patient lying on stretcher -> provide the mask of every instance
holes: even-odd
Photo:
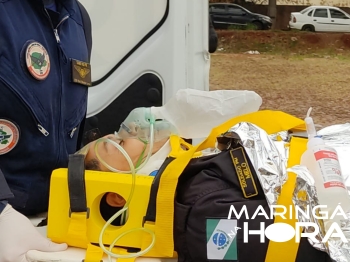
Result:
[[[189,89],[181,90],[161,108],[137,108],[132,111],[122,124],[118,133],[106,136],[107,140],[105,139],[94,141],[81,150],[86,154],[85,163],[86,170],[112,171],[116,172],[120,171],[124,172],[131,171],[128,161],[122,152],[118,148],[117,144],[123,149],[130,158],[133,164],[137,169],[136,173],[140,175],[155,175],[170,152],[171,149],[169,139],[170,135],[175,133],[188,138],[201,138],[209,133],[213,127],[226,121],[232,117],[256,111],[258,110],[262,102],[261,97],[254,92],[249,91],[227,90],[218,90],[209,92]],[[103,198],[100,206],[101,214],[104,219],[109,218],[125,205],[126,201],[121,196],[116,193],[107,193]],[[104,216],[103,212],[110,213]],[[151,141],[154,136],[154,144]],[[148,161],[144,160],[149,156]]]

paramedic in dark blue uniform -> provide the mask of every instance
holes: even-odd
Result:
[[[50,176],[53,170],[68,165],[68,155],[76,152],[82,124],[86,114],[88,88],[91,84],[91,76],[89,60],[90,52],[84,28],[85,20],[77,0],[8,0],[0,2],[0,158],[0,168],[14,196],[9,202],[13,208],[25,215],[32,215],[47,211],[48,204]]]

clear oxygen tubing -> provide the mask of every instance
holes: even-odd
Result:
[[[138,228],[131,229],[120,234],[111,244],[108,251],[103,243],[103,236],[108,226],[118,217],[128,210],[129,205],[132,199],[134,193],[136,180],[136,172],[145,165],[151,156],[154,143],[154,124],[155,120],[152,118],[150,121],[150,134],[149,151],[147,155],[146,160],[138,167],[136,169],[131,159],[125,150],[116,142],[106,138],[102,138],[97,141],[94,148],[97,158],[109,169],[114,172],[123,173],[131,173],[132,177],[132,185],[129,196],[124,207],[112,216],[105,224],[100,233],[99,238],[99,245],[102,250],[108,255],[108,260],[111,262],[113,258],[133,258],[141,256],[145,254],[150,251],[153,247],[155,243],[155,236],[154,232],[148,229],[142,227]],[[135,253],[124,255],[116,254],[112,252],[115,245],[119,239],[126,235],[136,231],[144,231],[152,236],[152,241],[150,245],[142,251]],[[108,165],[98,154],[97,145],[104,141],[110,143],[116,147],[124,156],[128,162],[130,167],[130,171],[122,172]]]

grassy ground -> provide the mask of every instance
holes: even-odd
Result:
[[[241,53],[251,50],[255,50],[265,54],[278,54],[286,56],[309,56],[313,57],[336,56],[350,56],[350,34],[332,33],[317,33],[293,31],[256,31],[234,30],[223,30],[218,31],[219,43],[219,51],[227,53]]]
[[[271,109],[283,111],[301,118],[304,118],[309,107],[312,106],[313,110],[312,114],[316,123],[325,126],[342,123],[350,122],[349,104],[350,100],[349,92],[350,86],[350,56],[326,56],[311,57],[298,55],[294,56],[285,56],[285,54],[264,54],[256,55],[242,54],[222,53],[219,51],[211,56],[211,68],[210,79],[211,89],[229,89],[252,90],[259,94],[263,98],[263,103],[261,109]]]

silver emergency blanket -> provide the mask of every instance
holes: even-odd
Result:
[[[296,185],[294,191],[293,203],[306,212],[308,204],[310,210],[319,204],[313,178],[307,169],[302,166],[295,166],[287,170],[288,152],[289,133],[285,131],[275,134],[269,135],[263,130],[255,125],[250,123],[242,122],[233,127],[220,137],[225,138],[230,138],[230,144],[218,144],[222,148],[228,147],[233,143],[238,143],[243,146],[253,165],[269,205],[276,205],[283,185],[288,179],[287,171],[294,172],[297,176]],[[341,228],[346,238],[349,242],[344,244],[340,239],[334,239],[330,238],[328,242],[328,247],[321,242],[325,235],[322,221],[314,218],[311,214],[307,219],[299,213],[298,222],[311,222],[315,223],[319,226],[320,230],[316,237],[319,243],[314,243],[309,239],[310,244],[317,249],[329,253],[332,259],[337,262],[346,262],[350,261],[350,213],[348,215],[348,219],[342,223]],[[350,124],[339,126],[321,130],[319,134],[325,139],[326,144],[336,148],[338,153],[345,145],[350,151]],[[345,164],[340,163],[343,172],[350,173]],[[304,232],[309,233],[313,232],[313,227],[304,228]]]
[[[294,205],[299,207],[302,211],[306,212],[309,206],[310,211],[315,206],[319,205],[316,188],[314,186],[315,181],[310,173],[306,167],[298,165],[286,170],[296,174],[297,178],[295,188],[293,194],[293,201]],[[299,214],[298,219],[299,222],[311,222],[316,223],[321,232],[315,238],[321,243],[315,243],[308,239],[311,245],[318,250],[325,251],[329,253],[326,245],[321,242],[325,235],[324,228],[322,222],[310,215],[310,219],[307,219],[303,216]],[[313,233],[313,228],[311,227],[304,228],[305,233]]]
[[[326,233],[324,229],[322,221],[317,219],[310,215],[310,219],[307,219],[299,213],[298,220],[300,222],[311,222],[316,223],[320,231],[316,236],[317,242],[314,243],[309,237],[308,242],[315,248],[319,250],[327,252],[334,261],[339,262],[350,262],[350,213],[346,214],[348,218],[346,221],[342,221],[341,225],[341,229],[347,239],[348,243],[344,243],[341,239],[335,238],[330,238],[328,241],[328,246],[321,242],[324,237],[325,237]],[[306,167],[298,165],[286,170],[293,172],[298,175],[297,176],[296,186],[293,195],[293,203],[306,213],[307,207],[308,205],[310,210],[319,204],[317,196],[316,188],[314,186],[314,180],[312,176],[309,172]],[[305,227],[304,229],[305,233],[312,233],[314,229],[311,227]],[[300,192],[306,193],[301,196],[300,198],[299,194]]]

